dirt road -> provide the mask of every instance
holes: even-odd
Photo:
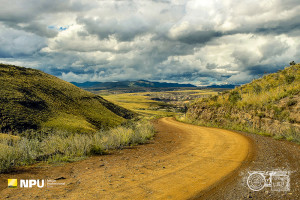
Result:
[[[88,159],[78,162],[65,164],[61,166],[37,165],[26,168],[22,168],[9,174],[4,174],[0,175],[0,197],[11,199],[131,199],[187,199],[199,196],[213,186],[219,183],[231,174],[243,164],[245,160],[249,160],[251,156],[251,142],[244,136],[227,130],[201,127],[178,122],[171,118],[163,118],[154,123],[158,132],[155,139],[148,144],[130,148],[115,151],[108,155],[100,156],[94,156]],[[65,184],[51,188],[33,188],[29,189],[19,188],[15,189],[7,188],[7,178],[30,179],[61,179],[56,182]]]

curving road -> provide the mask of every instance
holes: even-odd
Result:
[[[170,118],[161,118],[154,124],[158,132],[154,141],[148,144],[113,152],[111,155],[99,156],[95,156],[83,161],[67,164],[64,166],[33,166],[31,170],[24,170],[14,175],[17,178],[23,178],[27,177],[44,179],[62,177],[67,179],[57,180],[66,184],[65,186],[59,186],[52,188],[42,188],[44,189],[33,188],[29,190],[20,189],[16,190],[8,189],[6,185],[0,184],[0,196],[14,199],[26,199],[31,198],[42,199],[46,198],[79,199],[187,199],[195,197],[205,193],[209,189],[219,183],[240,167],[245,159],[249,158],[251,147],[249,140],[244,136],[233,132],[221,129],[203,127],[182,123]],[[1,179],[10,177],[13,175],[2,175]]]

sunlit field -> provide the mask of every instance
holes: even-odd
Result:
[[[201,89],[197,90],[177,90],[173,91],[151,92],[129,93],[113,94],[112,92],[104,91],[98,91],[97,93],[107,100],[112,102],[118,105],[138,113],[144,116],[154,116],[158,117],[165,116],[173,116],[177,113],[182,112],[185,105],[187,105],[195,100],[195,99],[217,95],[218,91],[211,89]]]
[[[153,100],[151,100],[149,96],[145,96],[149,94],[149,92],[148,92],[145,92],[141,93],[128,93],[118,94],[102,95],[103,98],[125,108],[129,109],[138,113],[144,116],[173,116],[174,112],[171,111],[170,107],[171,105],[166,104],[166,103]]]

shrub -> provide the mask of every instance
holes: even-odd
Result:
[[[254,92],[257,94],[259,94],[261,92],[262,88],[260,85],[256,84],[254,84],[253,87]]]
[[[293,75],[285,75],[285,82],[286,80],[287,84],[291,84],[295,79],[295,76]]]
[[[216,96],[212,96],[210,99],[213,101],[217,101],[218,99],[218,95],[214,95]]]
[[[293,99],[290,99],[287,103],[288,108],[289,107],[297,104],[297,100]]]
[[[265,117],[265,113],[263,113],[261,112],[256,115],[260,118],[264,118]]]
[[[238,91],[232,91],[229,96],[229,100],[232,104],[236,104],[236,102],[242,99]]]

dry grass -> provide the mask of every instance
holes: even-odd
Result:
[[[300,117],[299,113],[300,105],[300,64],[296,64],[279,71],[276,73],[266,75],[259,79],[255,80],[250,83],[241,86],[230,91],[225,91],[219,95],[208,98],[200,99],[194,102],[191,106],[188,113],[189,121],[195,123],[199,123],[203,125],[215,126],[232,129],[240,130],[265,135],[271,135],[278,139],[283,138],[295,141],[300,143],[300,136],[299,132],[300,128]]]
[[[149,96],[145,96],[147,95],[151,93],[152,92],[144,92],[140,93],[132,93],[112,94],[104,96],[103,97],[103,98],[127,109],[131,110],[140,114],[143,116],[171,116],[175,113],[160,109],[154,109],[159,107],[163,103],[149,99]]]
[[[106,131],[100,131],[90,134],[70,134],[62,131],[45,134],[36,134],[32,137],[35,134],[31,134],[31,138],[25,137],[10,137],[12,136],[4,137],[5,136],[0,137],[0,172],[8,171],[10,169],[17,166],[32,164],[38,161],[59,162],[66,162],[79,160],[94,154],[102,154],[111,149],[121,148],[125,146],[140,144],[144,143],[153,137],[154,133],[154,129],[152,125],[149,121],[141,121],[137,123],[131,123]]]

